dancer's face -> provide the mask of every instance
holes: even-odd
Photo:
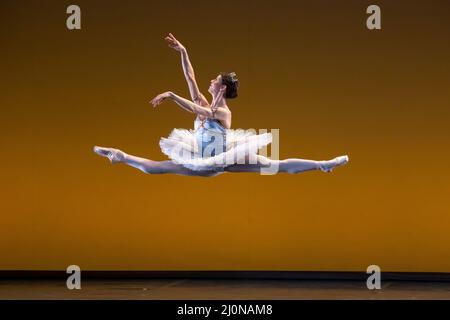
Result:
[[[208,90],[209,93],[214,96],[218,93],[223,85],[222,84],[222,79],[221,75],[218,75],[216,78],[211,80],[210,82],[210,86]]]

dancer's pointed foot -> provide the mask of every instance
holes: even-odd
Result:
[[[319,161],[319,169],[324,172],[332,172],[332,171],[335,167],[344,165],[349,161],[349,157],[346,155],[342,156],[340,156],[335,158],[331,160],[325,161]]]
[[[95,146],[94,147],[94,152],[101,156],[107,157],[110,161],[112,163],[119,163],[124,161],[125,155],[122,151],[118,149]]]

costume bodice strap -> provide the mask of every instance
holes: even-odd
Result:
[[[206,130],[219,131],[225,132],[226,129],[223,126],[217,119],[207,118],[203,120],[199,120],[198,116],[194,122],[194,126],[195,132],[201,129],[202,128]]]

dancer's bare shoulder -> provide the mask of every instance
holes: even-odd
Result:
[[[223,126],[224,128],[229,129],[231,128],[231,120],[232,114],[230,110],[227,106],[223,106],[225,107],[219,107],[215,113],[216,117],[220,122]]]

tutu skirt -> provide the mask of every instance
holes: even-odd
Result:
[[[197,120],[195,124],[195,130],[187,129],[174,129],[167,138],[161,138],[159,143],[162,152],[170,158],[174,162],[192,170],[198,171],[205,170],[222,171],[227,166],[236,164],[257,163],[256,159],[260,148],[264,147],[272,142],[272,137],[271,133],[267,133],[257,134],[255,130],[233,129],[226,129],[217,121],[212,119],[208,119],[200,125]]]

